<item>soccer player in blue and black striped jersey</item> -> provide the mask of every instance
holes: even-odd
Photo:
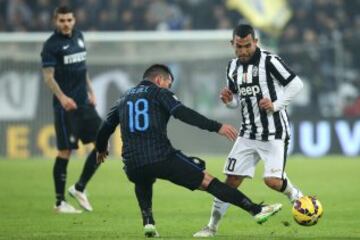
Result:
[[[174,77],[168,67],[164,65],[156,64],[151,66],[145,71],[142,81],[135,87],[127,91],[125,95],[119,99],[111,110],[99,131],[96,143],[98,154],[98,162],[103,162],[107,155],[107,149],[108,139],[120,123],[123,146],[122,155],[126,173],[130,181],[134,183],[136,196],[142,213],[145,236],[150,237],[158,236],[155,226],[155,222],[152,213],[152,204],[153,184],[157,178],[164,179],[191,190],[197,189],[206,191],[216,197],[239,207],[253,215],[258,223],[264,222],[281,208],[281,204],[265,206],[254,203],[241,192],[221,182],[205,171],[205,162],[198,158],[189,157],[173,147],[167,136],[167,125],[171,115],[186,123],[224,136],[231,140],[237,139],[237,130],[230,125],[220,123],[209,119],[195,111],[183,105],[170,90]]]
[[[77,213],[81,212],[65,201],[65,186],[68,161],[71,155],[71,150],[78,148],[78,142],[79,138],[83,143],[94,143],[96,138],[96,133],[101,124],[101,120],[95,109],[95,98],[87,71],[86,62],[86,49],[83,34],[74,28],[75,22],[74,14],[72,9],[65,6],[57,8],[54,13],[54,19],[56,26],[56,30],[45,42],[41,53],[44,81],[51,90],[53,94],[53,102],[55,126],[58,153],[54,164],[53,175],[55,184],[56,200],[55,211],[61,213]],[[83,171],[77,183],[69,188],[69,194],[77,199],[81,207],[88,211],[92,211],[92,207],[90,204],[84,191],[86,185],[96,170],[98,166],[96,162],[96,152],[94,149],[89,155],[86,160]]]

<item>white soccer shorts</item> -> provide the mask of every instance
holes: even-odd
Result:
[[[241,137],[238,137],[232,149],[229,154],[226,162],[224,168],[224,173],[228,175],[246,176],[247,177],[254,178],[255,170],[256,166],[261,158],[264,162],[264,170],[263,177],[273,177],[282,178],[284,170],[286,157],[285,153],[285,144],[284,140],[278,139],[274,140],[266,141],[253,140]]]

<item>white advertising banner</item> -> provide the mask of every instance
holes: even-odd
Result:
[[[13,71],[8,71],[0,74],[0,120],[29,120],[34,119],[38,100],[39,92],[39,74],[32,72],[27,72],[21,73]]]

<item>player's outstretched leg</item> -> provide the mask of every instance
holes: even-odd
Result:
[[[276,213],[281,210],[282,205],[280,204],[266,205],[256,204],[251,201],[248,197],[238,190],[230,187],[224,183],[220,182],[217,178],[212,177],[212,176],[205,172],[203,180],[199,189],[205,190],[217,198],[224,202],[230,203],[243,209],[249,213],[253,216],[256,222],[260,224],[266,222],[270,217]],[[198,234],[194,237],[209,237],[214,236],[215,232],[211,232],[212,229],[203,229],[203,232],[210,232],[210,233],[205,236]]]
[[[99,166],[96,161],[96,150],[94,149],[88,156],[84,165],[83,170],[79,179],[75,185],[71,186],[68,190],[69,194],[73,197],[78,201],[79,205],[87,211],[93,211],[93,209],[91,205],[85,192],[84,191],[87,184],[96,171]]]
[[[243,209],[252,215],[253,215],[257,223],[262,223],[268,220],[268,218],[276,213],[281,210],[282,205],[278,203],[278,204],[269,205],[267,206],[253,203],[248,197],[238,190],[230,187],[227,185],[219,181],[218,179],[206,174],[206,175],[211,177],[212,179],[207,186],[206,191],[225,202],[230,203]]]

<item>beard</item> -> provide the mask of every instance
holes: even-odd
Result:
[[[249,62],[249,61],[251,58],[251,56],[247,57],[239,57],[241,63],[245,63]]]

